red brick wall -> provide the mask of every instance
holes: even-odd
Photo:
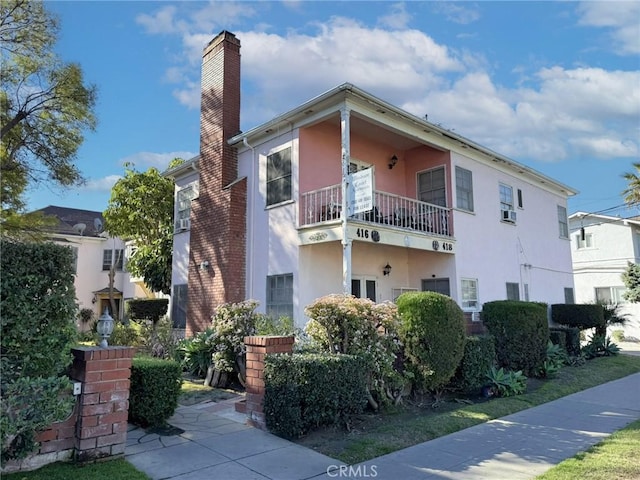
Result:
[[[237,150],[227,144],[227,140],[240,132],[240,42],[232,33],[222,32],[204,49],[202,71],[200,154],[200,197],[192,202],[191,219],[187,318],[186,335],[190,336],[208,326],[216,306],[222,303],[245,301],[246,207],[247,185],[246,179],[238,182]],[[203,269],[199,266],[207,261],[210,267]]]
[[[106,457],[123,455],[126,445],[131,363],[136,349],[128,347],[105,347],[75,347],[72,352],[74,358],[71,371],[71,379],[81,383],[81,394],[76,397],[76,403],[70,416],[63,421],[52,424],[49,428],[39,433],[36,439],[40,444],[38,453],[21,461],[10,461],[3,465],[2,473],[24,470],[32,470],[52,462],[73,459],[84,462]]]
[[[264,360],[266,354],[275,353],[291,353],[293,348],[294,340],[293,336],[286,337],[282,336],[252,336],[243,338],[246,346],[246,413],[251,424],[259,428],[266,429],[266,425],[263,410],[263,403],[265,391],[264,374]]]

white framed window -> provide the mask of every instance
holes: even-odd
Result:
[[[112,265],[115,265],[115,269],[122,272],[124,263],[124,249],[103,249],[103,255],[102,270],[106,271],[110,270]]]
[[[473,196],[473,192],[472,171],[456,166],[455,168],[456,182],[456,206],[460,209],[472,212],[474,211]]]
[[[464,278],[461,279],[462,309],[465,310],[478,310],[478,283],[477,279]]]
[[[514,210],[513,188],[505,184],[500,183],[499,186],[500,206],[501,210],[505,210],[510,211]]]
[[[199,191],[199,184],[196,182],[182,189],[177,192],[176,204],[177,212],[176,210],[175,229],[176,231],[187,230],[190,228],[190,222],[189,224],[191,205],[192,200],[198,197]]]
[[[78,274],[77,273],[78,259],[79,248],[77,247],[71,246],[73,247],[68,247],[71,249],[73,258],[73,267],[74,273]]]
[[[353,173],[370,168],[372,168],[372,165],[362,161],[355,159],[351,158],[349,164],[349,174]]]
[[[291,147],[289,147],[267,156],[266,204],[268,206],[291,200],[292,196],[292,176],[291,153]]]
[[[559,205],[557,207],[558,224],[559,228],[559,236],[562,238],[569,238],[568,223],[567,212],[566,207]]]
[[[372,277],[353,277],[351,281],[351,293],[357,298],[367,298],[373,301],[373,302],[377,302],[377,280]]]
[[[507,300],[512,300],[519,301],[520,299],[520,292],[519,283],[509,282],[507,282],[506,285]]]
[[[566,287],[565,286],[564,291],[565,304],[574,304],[575,302],[574,289],[570,287]]]
[[[580,249],[593,248],[594,244],[593,234],[591,233],[585,233],[584,238],[584,240],[581,233],[576,234],[576,249]]]
[[[445,167],[442,166],[418,173],[418,199],[424,202],[446,207],[446,182]]]
[[[406,292],[413,292],[418,291],[418,289],[413,287],[398,287],[396,288],[392,288],[392,298],[394,303],[396,302],[399,296]]]
[[[615,305],[629,302],[623,297],[623,295],[627,289],[623,286],[612,286],[608,287],[595,287],[595,293],[596,301],[600,303],[610,304]]]
[[[267,276],[266,307],[266,314],[275,319],[282,317],[288,317],[293,319],[293,273],[274,275]]]

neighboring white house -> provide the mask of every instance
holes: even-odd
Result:
[[[260,302],[260,310],[274,316],[289,315],[299,327],[306,323],[304,307],[320,296],[344,291],[379,302],[392,300],[406,290],[430,290],[448,294],[467,312],[468,331],[481,331],[478,313],[487,300],[516,299],[553,303],[574,302],[574,288],[567,214],[567,198],[578,192],[558,181],[446,129],[415,116],[346,82],[253,129],[240,133],[240,42],[232,33],[222,32],[204,48],[202,74],[200,156],[164,174],[176,180],[176,224],[173,283],[174,305],[185,305],[187,336],[206,327],[217,304],[253,298]]]
[[[80,309],[87,308],[93,310],[96,319],[106,308],[111,314],[109,279],[109,271],[112,265],[116,265],[114,280],[113,291],[118,317],[122,319],[124,312],[124,301],[133,298],[143,298],[151,296],[140,279],[132,278],[126,270],[127,247],[121,239],[110,237],[103,229],[104,220],[101,212],[54,206],[49,206],[37,211],[57,219],[57,224],[51,228],[50,238],[54,243],[70,247],[75,255],[75,281],[76,297]],[[83,331],[90,326],[78,323],[78,327]]]
[[[627,324],[624,328],[625,336],[640,340],[640,304],[630,303],[623,298],[626,288],[622,279],[622,275],[629,263],[640,263],[640,217],[624,218],[581,212],[576,212],[569,217],[571,236],[571,246],[576,298],[576,303],[590,303],[603,302],[619,306],[619,312],[627,317]],[[622,327],[615,326],[609,329],[609,333]]]

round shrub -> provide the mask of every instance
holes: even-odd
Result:
[[[396,305],[389,303],[377,304],[368,299],[356,298],[350,295],[332,294],[318,299],[306,308],[304,313],[311,318],[305,328],[306,333],[320,350],[329,353],[338,354],[359,355],[366,360],[370,373],[369,388],[370,394],[369,403],[375,410],[380,402],[384,403],[391,399],[397,400],[403,393],[404,379],[394,368],[398,350],[397,335],[398,322]]]
[[[129,406],[129,420],[133,423],[144,427],[151,426],[161,426],[172,416],[178,404],[178,398],[181,390],[182,376],[182,371],[179,363],[175,361],[144,357],[133,359],[131,371],[131,376]]]
[[[452,378],[463,356],[465,338],[464,315],[461,309],[450,297],[434,292],[408,292],[400,296],[397,301],[400,323],[399,335],[404,347],[404,354],[415,377],[417,387],[430,391],[434,391],[445,385]]]
[[[561,325],[580,328],[582,330],[592,328],[601,328],[605,327],[605,320],[603,306],[598,304],[553,304],[551,307],[551,317],[553,321]]]
[[[486,384],[486,374],[495,363],[496,359],[494,337],[490,335],[483,335],[481,336],[471,336],[466,338],[463,357],[451,382],[451,386],[455,389],[465,393],[472,394],[480,393],[481,388]]]
[[[522,370],[525,375],[531,375],[535,373],[545,360],[549,331],[546,304],[534,302],[512,301],[507,300],[484,303],[481,317],[490,334],[495,337],[497,362],[502,367],[516,371]]]

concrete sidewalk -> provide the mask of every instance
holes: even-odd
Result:
[[[244,424],[245,416],[236,414],[231,401],[179,408],[170,421],[171,425],[183,429],[184,433],[172,436],[160,436],[132,427],[128,435],[126,459],[154,479],[197,480],[223,479],[228,480],[289,480],[342,478],[413,479],[449,479],[516,480],[533,478],[565,459],[594,445],[613,432],[640,418],[640,372],[506,417],[473,427],[356,465],[346,467],[338,461]]]

